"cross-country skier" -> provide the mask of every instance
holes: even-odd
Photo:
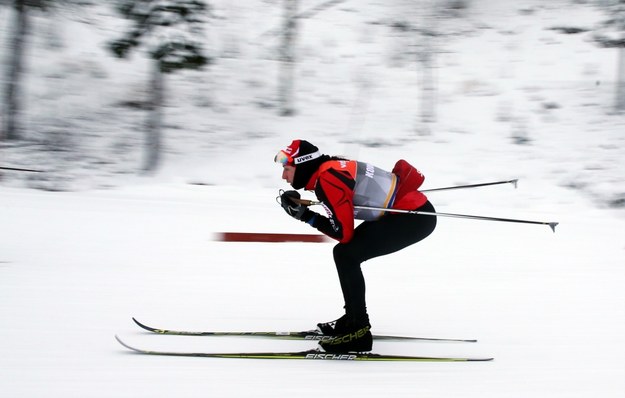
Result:
[[[332,250],[344,299],[345,314],[334,321],[318,324],[319,331],[333,338],[319,342],[326,352],[370,351],[372,347],[371,327],[365,301],[365,283],[360,264],[366,260],[398,251],[423,239],[432,233],[436,225],[436,216],[354,209],[354,206],[362,206],[434,212],[434,208],[423,193],[417,191],[425,178],[419,171],[404,160],[398,160],[391,173],[368,163],[322,154],[317,147],[305,140],[295,140],[275,156],[274,161],[283,165],[282,178],[295,189],[280,193],[280,202],[287,214],[314,227],[321,232],[339,242]],[[327,216],[314,212],[298,202],[300,195],[296,190],[303,189],[313,191],[326,210]],[[365,220],[355,228],[355,219]]]

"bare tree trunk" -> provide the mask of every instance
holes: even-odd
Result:
[[[418,118],[416,131],[420,135],[431,135],[430,124],[436,121],[437,93],[436,58],[437,23],[438,11],[436,1],[429,1],[422,4],[421,23],[421,27],[418,34],[417,57],[417,64],[420,72],[418,82],[420,88],[419,97],[419,104],[420,110]]]
[[[434,37],[429,37],[422,35],[422,39],[425,44],[423,51],[419,54],[419,58],[418,62],[421,68],[420,81],[421,90],[420,93],[420,115],[422,123],[431,123],[436,121],[436,93],[435,58],[435,51],[432,42]]]
[[[29,30],[29,21],[27,13],[27,8],[24,0],[16,0],[14,4],[15,18],[13,35],[9,50],[12,55],[9,64],[5,91],[4,108],[4,119],[0,138],[5,138],[8,140],[18,140],[21,136],[20,118],[21,108],[20,87],[23,65],[23,56],[26,37]]]
[[[279,98],[280,114],[283,116],[289,116],[294,114],[294,91],[295,53],[294,44],[297,32],[297,19],[296,19],[298,0],[284,0],[284,15],[283,38],[280,57],[281,66],[279,80]]]
[[[616,112],[620,113],[625,111],[625,47],[617,47],[619,61],[618,62],[617,76],[616,87],[616,95],[615,108]]]
[[[164,77],[160,67],[160,61],[154,60],[152,75],[150,85],[150,92],[152,96],[151,102],[152,108],[148,116],[146,126],[145,161],[143,169],[144,173],[150,173],[155,171],[159,164],[162,150],[162,117],[164,101]]]

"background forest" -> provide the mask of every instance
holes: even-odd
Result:
[[[319,144],[341,145],[333,151],[355,157],[363,147],[427,147],[433,143],[479,142],[486,135],[498,135],[511,152],[543,157],[560,185],[587,190],[605,204],[619,206],[623,204],[623,124],[625,59],[623,43],[623,0],[516,2],[483,0],[413,1],[352,1],[256,0],[247,2],[178,0],[100,2],[84,0],[3,0],[0,7],[3,90],[1,166],[45,171],[38,173],[3,170],[3,184],[54,190],[104,188],[126,183],[138,176],[174,177],[182,173],[191,182],[211,184],[222,182],[222,169],[232,178],[260,183],[274,171],[268,161],[244,167],[265,146],[271,154],[293,136],[309,137]],[[466,158],[485,156],[464,145]],[[605,185],[620,185],[622,191],[615,193]],[[586,138],[597,142],[589,148]]]

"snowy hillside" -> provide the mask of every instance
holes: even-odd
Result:
[[[281,24],[279,2],[214,2],[216,18],[208,31],[207,46],[218,61],[204,72],[185,72],[171,77],[166,84],[170,92],[165,116],[167,158],[159,176],[208,183],[275,185],[274,167],[268,160],[243,167],[244,159],[268,159],[292,137],[309,138],[330,153],[340,153],[389,164],[398,156],[410,156],[431,178],[478,179],[521,173],[531,164],[540,165],[542,179],[558,185],[582,190],[601,205],[622,204],[625,187],[624,148],[625,117],[612,114],[617,51],[600,48],[591,42],[591,32],[567,36],[552,28],[567,26],[593,28],[604,15],[592,5],[563,1],[507,2],[485,0],[472,2],[464,18],[441,18],[431,21],[425,13],[405,2],[392,6],[372,1],[358,6],[348,1],[320,13],[316,18],[300,20],[295,117],[279,117],[276,105],[278,67],[275,59],[279,38],[268,33]],[[114,59],[105,50],[105,42],[116,37],[124,24],[108,6],[38,17],[28,59],[27,143],[1,147],[3,164],[46,170],[47,174],[4,173],[4,185],[62,189],[90,189],[122,185],[138,173],[141,163],[145,112],[137,108],[146,98],[148,64],[139,54],[128,61]],[[431,26],[442,35],[429,40],[435,50],[436,122],[424,124],[420,119],[419,80],[422,72],[413,61],[422,43],[415,32],[402,32],[400,22]],[[3,26],[9,26],[7,9],[2,9]],[[311,8],[314,3],[303,1],[300,8]]]

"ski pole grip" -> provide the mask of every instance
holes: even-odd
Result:
[[[317,204],[317,202],[311,200],[305,199],[299,199],[291,198],[291,200],[298,204],[300,204],[306,206],[311,206]]]

